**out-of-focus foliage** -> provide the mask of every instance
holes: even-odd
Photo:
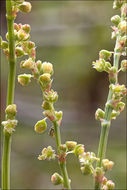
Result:
[[[107,97],[108,87],[108,80],[105,73],[99,73],[92,69],[92,61],[97,59],[98,50],[104,49],[113,50],[114,42],[111,38],[110,17],[118,13],[112,9],[112,1],[32,1],[32,12],[28,15],[18,15],[16,22],[25,24],[26,23],[30,24],[32,29],[31,33],[32,39],[36,44],[37,48],[37,59],[51,62],[54,66],[54,88],[59,92],[59,100],[56,107],[64,111],[64,120],[61,127],[62,135],[62,141],[68,140],[74,140],[85,145],[87,151],[92,151],[97,152],[97,148],[99,140],[100,128],[99,123],[95,121],[94,116],[97,107],[103,107]],[[55,169],[58,171],[57,161],[38,161],[37,157],[42,148],[51,144],[55,147],[54,139],[47,137],[47,134],[41,135],[36,134],[33,127],[37,120],[42,119],[41,108],[41,95],[39,87],[34,82],[28,87],[21,87],[16,81],[16,92],[15,99],[17,104],[19,125],[16,130],[13,136],[12,153],[12,188],[15,189],[40,189],[50,189],[54,188],[50,181],[50,177],[53,173]],[[126,189],[126,176],[125,157],[126,151],[125,147],[126,143],[125,128],[125,111],[117,120],[113,122],[111,127],[108,148],[107,157],[115,162],[114,168],[110,174],[112,179],[116,184],[116,189]],[[72,188],[84,188],[88,189],[93,187],[93,182],[90,177],[86,177],[81,174],[77,160],[70,156],[67,166],[72,180]],[[4,112],[6,96],[8,64],[3,54],[1,59],[2,99],[2,117]],[[6,31],[5,19],[2,15],[2,36]],[[19,63],[17,63],[17,74],[21,73],[19,70]],[[125,75],[119,77],[121,81],[125,80]],[[4,16],[4,7],[3,14]]]

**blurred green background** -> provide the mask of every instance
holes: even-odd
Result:
[[[86,151],[92,151],[97,153],[100,131],[100,123],[94,120],[94,114],[98,107],[104,108],[107,97],[109,84],[107,74],[98,72],[92,68],[92,61],[98,59],[98,52],[103,49],[113,50],[115,41],[111,40],[111,25],[110,18],[119,12],[112,10],[112,1],[80,1],[32,1],[32,12],[26,15],[19,13],[16,22],[24,24],[27,23],[31,25],[31,40],[36,43],[37,51],[37,59],[44,61],[48,61],[52,63],[55,71],[54,75],[53,88],[59,93],[59,100],[56,105],[56,109],[64,111],[63,122],[61,128],[62,140],[63,144],[67,140],[74,140],[85,145]],[[37,158],[43,148],[52,145],[55,149],[55,140],[48,136],[48,131],[41,135],[36,134],[33,127],[35,123],[43,117],[41,107],[42,99],[41,92],[38,85],[34,81],[27,87],[20,86],[16,81],[15,103],[17,104],[18,110],[17,118],[19,123],[13,136],[12,144],[11,167],[11,189],[56,189],[61,187],[55,187],[51,184],[50,179],[51,175],[55,172],[59,172],[59,167],[56,161],[39,161]],[[108,144],[108,148],[106,158],[116,162],[112,171],[107,173],[107,177],[116,183],[116,189],[126,189],[126,110],[116,120],[112,122]],[[73,156],[69,156],[67,160],[67,166],[73,189],[93,189],[93,180],[91,176],[83,176],[80,171],[77,159]],[[4,55],[1,55],[1,67],[2,107],[2,119],[3,119],[6,100],[8,65]],[[2,2],[2,31],[3,40],[6,32],[5,7]],[[17,62],[17,75],[26,71],[19,69],[20,61]],[[120,83],[125,83],[125,73],[119,76]]]

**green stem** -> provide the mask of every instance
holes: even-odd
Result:
[[[60,167],[64,182],[64,187],[68,189],[72,189],[71,188],[68,175],[66,167],[66,161],[64,162],[59,162]],[[57,150],[57,151],[60,156],[60,152],[61,138],[60,131],[60,127],[57,122],[58,121],[54,121],[53,123],[54,127],[56,140]]]
[[[9,50],[9,70],[8,81],[7,98],[7,106],[11,104],[13,104],[14,100],[15,81],[16,66],[15,61],[16,63],[15,56],[15,48],[14,31],[14,19],[12,16],[12,4],[11,0],[6,0],[6,6],[7,20],[8,32]],[[11,143],[11,134],[10,134],[5,131],[4,132],[3,150],[2,163],[2,188],[3,190],[6,189],[6,190],[10,189],[10,161]]]
[[[105,121],[109,121],[110,122],[106,124],[102,124],[101,128],[101,132],[99,144],[98,151],[98,156],[96,156],[100,159],[96,166],[97,167],[102,167],[102,161],[105,156],[107,146],[108,138],[109,131],[110,127],[111,115],[113,109],[110,106],[106,105],[105,106],[105,115],[104,119]],[[115,52],[114,55],[114,59],[113,66],[115,66],[118,71],[119,60],[120,58],[120,54],[119,54]],[[112,91],[110,88],[108,96],[107,101],[108,102],[112,100]],[[95,181],[95,190],[99,190],[101,185],[98,181]],[[117,46],[117,42],[116,40],[116,44]],[[117,79],[118,81],[118,78]],[[117,81],[116,82],[117,84]]]

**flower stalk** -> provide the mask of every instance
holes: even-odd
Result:
[[[119,69],[120,56],[122,55],[126,55],[126,43],[127,39],[125,26],[127,11],[127,5],[124,0],[123,1],[115,0],[113,5],[114,9],[121,8],[121,19],[120,16],[116,15],[111,18],[111,21],[116,25],[111,28],[113,29],[112,38],[116,37],[116,44],[114,49],[113,58],[113,64],[112,68],[108,63],[107,66],[105,61],[104,59],[105,65],[105,69],[103,64],[102,66],[100,59],[99,61],[95,63],[95,61],[93,64],[95,69],[99,71],[104,71],[108,72],[109,76],[109,79],[110,83],[108,97],[105,106],[104,112],[102,112],[98,109],[95,114],[96,118],[97,119],[98,119],[98,117],[101,122],[101,132],[99,144],[98,149],[98,153],[97,158],[98,156],[99,160],[96,164],[96,168],[102,168],[103,160],[105,157],[107,146],[109,131],[111,124],[111,120],[116,118],[116,116],[120,114],[124,107],[124,103],[120,101],[122,99],[124,95],[126,95],[127,91],[124,85],[119,85],[118,80],[118,74],[121,70],[126,71],[126,63],[125,59],[121,62],[121,68]],[[105,184],[103,184],[103,176],[101,180],[99,180],[95,176],[95,190],[99,190],[103,188],[104,188]],[[123,107],[119,108],[118,109],[119,105],[123,105]],[[125,63],[123,64],[124,69],[122,67],[122,62]],[[115,117],[113,117],[113,114],[115,114]],[[102,117],[102,114],[99,113],[104,113]],[[123,88],[125,89],[123,91],[122,87]],[[116,90],[113,89],[115,88]]]
[[[9,67],[8,83],[7,98],[7,106],[13,104],[14,100],[15,82],[16,67],[15,50],[14,30],[14,18],[12,15],[12,1],[10,0],[6,0],[6,7],[7,19],[8,33],[9,51],[9,59],[8,57]],[[10,189],[10,161],[11,143],[11,137],[12,135],[6,131],[4,131],[3,149],[2,164],[2,189]]]

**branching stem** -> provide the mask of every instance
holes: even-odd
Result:
[[[70,183],[66,167],[66,161],[62,162],[59,162],[60,167],[64,182],[64,187],[68,189],[71,189],[70,184]],[[60,156],[60,152],[61,138],[60,131],[60,127],[57,122],[58,121],[54,121],[53,123],[54,127],[56,140],[57,150],[57,151]]]

